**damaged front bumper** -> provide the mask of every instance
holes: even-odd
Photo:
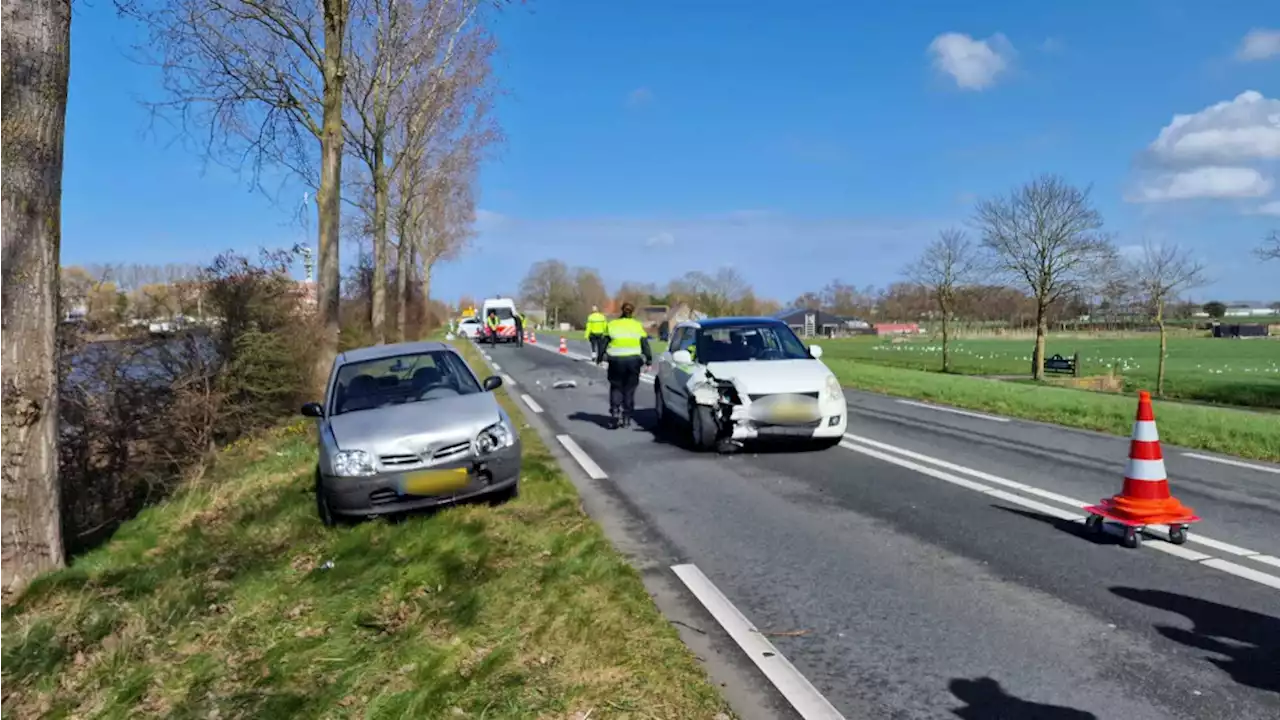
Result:
[[[825,397],[821,391],[805,393],[778,393],[754,396],[740,392],[731,380],[717,379],[713,381],[692,381],[688,391],[696,404],[715,409],[712,414],[716,421],[718,439],[737,441],[764,440],[798,440],[842,437],[847,428],[847,407],[843,396],[836,398]]]

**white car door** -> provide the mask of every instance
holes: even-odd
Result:
[[[667,406],[675,415],[688,420],[689,397],[687,388],[689,380],[696,367],[693,363],[682,364],[676,362],[674,354],[681,351],[688,352],[694,344],[696,329],[688,327],[678,328],[672,339],[667,352],[663,356],[664,365],[662,381],[665,401]]]

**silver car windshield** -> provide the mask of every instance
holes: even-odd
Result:
[[[700,329],[697,334],[695,358],[702,363],[806,359],[810,357],[804,346],[789,327],[779,325],[743,325],[706,328]]]
[[[390,405],[419,402],[484,392],[470,370],[455,352],[441,351],[404,355],[344,364],[339,368],[330,410],[331,415],[374,409]]]

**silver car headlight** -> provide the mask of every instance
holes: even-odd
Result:
[[[372,476],[376,471],[372,456],[364,450],[340,450],[334,455],[332,464],[335,475],[342,477],[353,477]]]
[[[829,375],[826,381],[824,392],[824,398],[831,401],[843,400],[843,389],[837,378],[833,375]]]
[[[515,436],[511,427],[504,421],[500,421],[485,428],[478,433],[475,442],[477,455],[487,455],[513,445],[515,441]]]

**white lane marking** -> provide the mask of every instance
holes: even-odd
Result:
[[[1009,418],[983,414],[927,403],[908,400],[897,400],[898,403],[917,407],[946,412],[997,422],[1010,422]]]
[[[1272,575],[1251,569],[1233,562],[1214,558],[1205,561],[1201,564],[1246,579],[1280,590],[1280,578]]]
[[[943,481],[1015,504],[1040,513],[1075,522],[1084,522],[1084,516],[1051,506],[973,481],[884,452],[850,442],[858,436],[846,435],[846,440],[840,443],[841,447],[900,466]],[[1280,578],[1172,544],[1156,543],[1142,545],[1194,562],[1221,570],[1266,585],[1280,588]],[[1037,489],[990,475],[881,443],[870,441],[876,445],[941,466],[947,466],[970,475],[1012,487]],[[1210,547],[1219,546],[1244,551],[1246,557],[1259,557],[1258,553],[1190,533],[1188,539]],[[1167,540],[1168,526],[1154,525],[1146,529],[1164,533]],[[1121,531],[1109,523],[1103,527],[1110,534],[1117,534]],[[1078,507],[1086,505],[1058,495]],[[1041,490],[1042,495],[1056,495]],[[1240,568],[1236,572],[1227,567]]]
[[[542,407],[528,394],[521,394],[521,399],[534,413],[541,414],[544,412]]]
[[[1280,468],[1270,467],[1255,464],[1227,458],[1222,458],[1195,453],[1184,452],[1180,454],[1185,457],[1239,467],[1262,472],[1280,475]]]
[[[569,435],[558,435],[557,439],[578,463],[591,479],[600,480],[608,477],[601,467],[585,453],[585,452]]]
[[[511,386],[515,386],[517,384],[513,377],[508,374],[503,374],[504,383]]]
[[[1260,563],[1261,563],[1276,567],[1280,567],[1280,559],[1269,555],[1254,555],[1250,559]]]
[[[492,368],[496,371],[500,371],[502,367],[495,362],[491,362]]]
[[[845,720],[839,712],[731,602],[702,572],[695,564],[681,564],[671,568],[712,616],[778,690],[804,720]]]

